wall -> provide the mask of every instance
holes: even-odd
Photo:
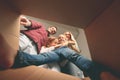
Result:
[[[87,38],[87,39],[89,46],[92,58],[92,59],[102,63],[108,66],[109,66],[115,70],[120,72],[120,61],[119,63],[120,59],[120,0],[115,0],[109,8],[107,9],[99,16],[89,25],[88,26],[85,30],[85,31]]]
[[[78,42],[81,50],[81,54],[91,60],[91,56],[90,52],[87,41],[86,37],[85,32],[83,29],[79,29],[79,37],[77,39]]]

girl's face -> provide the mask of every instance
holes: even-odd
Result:
[[[58,39],[56,39],[52,41],[49,45],[50,46],[56,46],[58,43]]]
[[[62,43],[66,41],[67,40],[65,35],[59,35],[58,39],[60,44],[61,43]]]

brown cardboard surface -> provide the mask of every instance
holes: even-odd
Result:
[[[19,14],[13,11],[7,6],[3,3],[1,1],[0,6],[0,11],[1,9],[0,14],[0,34],[2,34],[5,38],[7,42],[8,42],[10,46],[16,49],[18,49],[18,42],[19,30],[20,26],[19,21]]]
[[[22,68],[14,69],[10,69],[2,71],[0,71],[0,80],[81,80],[81,79],[68,75],[61,73],[53,71],[38,67],[34,66],[31,66]]]
[[[92,59],[101,63],[107,66],[120,73],[120,56],[119,58],[120,54],[120,26],[119,28],[120,24],[120,0],[115,0],[113,4],[107,9],[98,17],[89,25],[88,26],[85,30],[86,35],[88,43],[91,53]]]

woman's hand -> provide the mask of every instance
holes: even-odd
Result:
[[[62,42],[62,46],[68,46],[69,42],[67,41],[63,43]]]

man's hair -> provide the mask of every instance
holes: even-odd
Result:
[[[55,27],[56,28],[56,32],[53,34],[56,34],[58,28],[55,26],[51,26],[48,28]]]
[[[58,28],[55,26],[51,26],[48,28],[55,27],[57,31]]]

